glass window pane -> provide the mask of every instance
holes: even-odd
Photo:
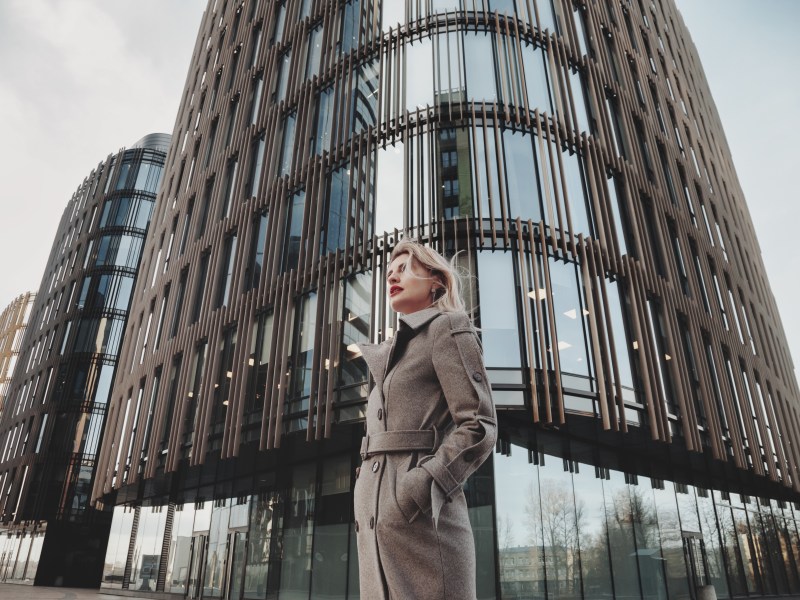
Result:
[[[351,514],[350,476],[352,469],[349,455],[324,459],[322,467],[322,478],[319,497],[317,501],[314,534],[314,555],[311,600],[326,600],[346,597],[348,572],[346,566],[348,554]]]
[[[519,368],[521,363],[516,303],[516,289],[512,254],[508,252],[500,252],[480,251],[478,257],[480,323],[485,363],[487,367],[512,368]]]
[[[534,152],[532,143],[534,139],[531,135],[506,129],[503,133],[504,157],[507,181],[507,193],[509,204],[509,218],[514,219],[519,216],[524,223],[529,219],[536,223],[542,219],[539,190],[536,174]]]
[[[603,500],[603,480],[598,477],[592,465],[580,464],[573,476],[573,483],[576,511],[578,515],[578,531],[581,556],[581,571],[584,589],[584,597],[588,599],[613,597],[613,589],[611,577],[608,533],[605,506]]]
[[[433,75],[432,42],[430,37],[405,45],[406,56],[405,69],[405,107],[408,111],[412,111],[434,105],[433,88]]]
[[[585,309],[580,292],[580,286],[576,264],[550,259],[550,271],[557,336],[557,348],[562,372],[575,375],[585,379],[584,388],[587,392],[593,389],[588,351],[588,337],[584,321]],[[574,387],[580,383],[575,377],[569,379],[569,384],[565,387]]]
[[[377,188],[375,193],[374,228],[375,234],[380,236],[385,232],[392,232],[396,228],[402,230],[404,226],[404,199],[405,195],[404,166],[404,148],[402,142],[398,142],[393,145],[388,145],[384,148],[378,150],[376,155],[378,175],[376,179]]]
[[[531,45],[522,46],[522,55],[524,68],[529,110],[537,109],[541,112],[545,112],[552,113],[552,107],[551,98],[544,52],[535,46]]]
[[[467,95],[470,100],[492,102],[498,100],[497,87],[495,76],[495,67],[493,41],[493,36],[485,32],[465,32],[464,37],[464,46],[465,64],[469,66],[467,70]]]
[[[539,487],[539,474],[536,466],[529,464],[526,449],[518,446],[512,446],[508,456],[494,454],[495,506],[498,552],[499,580],[502,600],[546,599],[545,558],[545,543],[543,536],[542,504]]]
[[[283,525],[283,540],[279,596],[294,597],[307,597],[310,581],[311,571],[310,567],[313,563],[312,544],[316,513],[315,508],[315,464],[300,465],[294,469],[292,487],[285,503],[285,513]]]
[[[604,496],[607,518],[609,544],[612,550],[611,558],[616,598],[640,598],[638,569],[636,548],[633,529],[632,510],[628,489],[623,473],[611,470],[609,478],[604,483]]]

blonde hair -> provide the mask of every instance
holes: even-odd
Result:
[[[402,239],[394,248],[391,254],[390,261],[401,255],[407,254],[425,268],[431,271],[431,277],[441,285],[434,290],[434,300],[432,304],[444,312],[465,312],[465,305],[461,295],[461,282],[453,263],[431,248],[423,245],[413,239]]]

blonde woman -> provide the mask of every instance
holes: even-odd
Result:
[[[457,277],[450,263],[437,252],[414,241],[403,240],[395,247],[386,273],[389,301],[394,311],[400,314],[398,331],[392,339],[378,345],[364,344],[360,346],[375,382],[367,404],[366,433],[361,445],[362,466],[357,470],[354,500],[362,600],[470,600],[475,598],[475,550],[462,484],[491,454],[496,438],[496,416],[477,335],[464,309]]]

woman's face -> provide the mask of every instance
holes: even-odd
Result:
[[[431,272],[406,252],[395,257],[390,264],[387,273],[387,289],[390,305],[396,313],[409,314],[427,308],[432,304],[433,298],[431,288],[436,287],[435,279],[431,276]]]

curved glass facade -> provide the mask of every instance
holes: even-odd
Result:
[[[212,598],[358,598],[350,497],[370,379],[357,343],[391,338],[397,323],[385,300],[386,259],[399,237],[412,235],[455,259],[465,274],[467,301],[479,326],[500,423],[498,453],[466,486],[478,556],[479,598],[695,598],[702,586],[714,586],[718,597],[797,592],[795,514],[800,493],[796,383],[755,242],[711,97],[688,34],[671,0],[593,3],[573,0],[387,2],[302,0],[270,2],[210,0],[200,31],[147,240],[143,265],[120,357],[128,369],[115,381],[93,497],[117,505],[103,585]]]
[[[97,510],[89,499],[124,329],[126,324],[144,242],[164,165],[165,152],[161,149],[170,136],[155,133],[99,164],[80,185],[65,209],[20,350],[19,364],[9,387],[9,399],[0,424],[3,452],[0,456],[0,498],[5,546],[0,559],[0,578],[54,585],[90,585],[98,579],[101,562],[97,549],[105,544],[111,519],[109,510]]]

